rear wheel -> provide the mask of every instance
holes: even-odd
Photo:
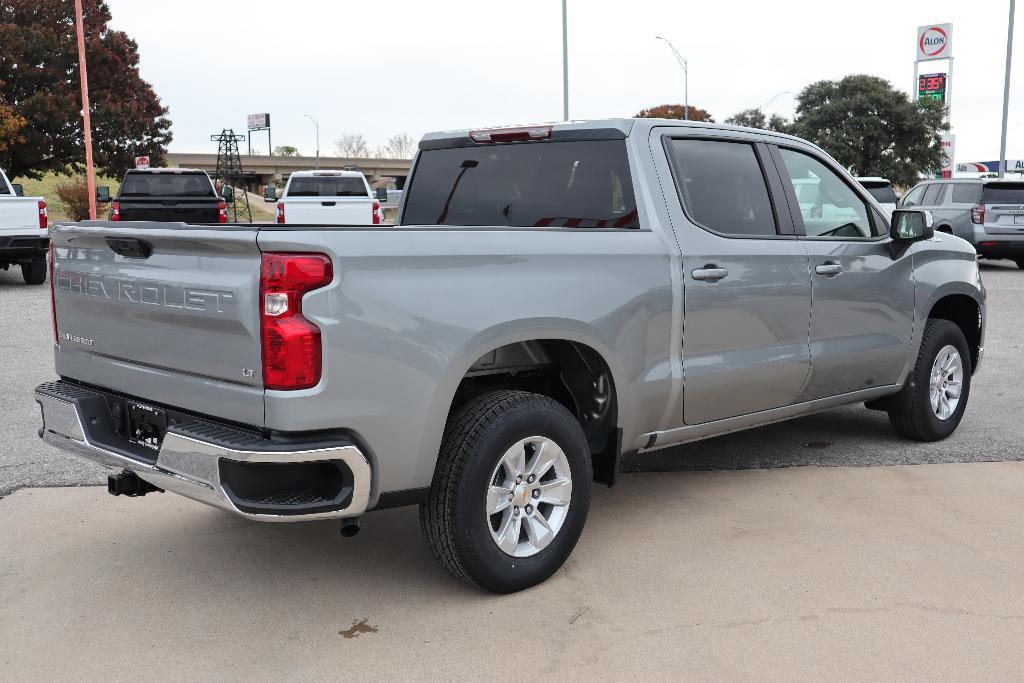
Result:
[[[962,419],[969,398],[971,375],[971,359],[967,343],[960,328],[950,321],[939,319],[928,319],[916,364],[908,381],[913,382],[909,400],[904,408],[889,411],[890,421],[897,433],[907,438],[920,441],[937,441],[945,438],[954,432]]]
[[[44,283],[46,279],[47,263],[45,257],[40,256],[35,258],[30,263],[21,263],[21,270],[25,283],[32,285],[39,285]]]
[[[428,501],[420,507],[421,525],[430,551],[445,569],[456,578],[489,591],[501,593],[515,592],[544,581],[564,563],[581,535],[589,509],[591,470],[587,441],[577,420],[565,407],[544,395],[505,390],[483,394],[460,408],[448,423]]]

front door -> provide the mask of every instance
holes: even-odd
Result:
[[[811,296],[808,256],[794,234],[791,219],[782,196],[781,182],[765,145],[742,139],[677,137],[665,143],[684,215],[679,233],[683,271],[683,422],[693,425],[794,404],[809,373],[808,327]]]
[[[892,247],[885,220],[845,176],[824,159],[806,150],[781,147],[774,151],[781,173],[789,189],[795,222],[810,259],[812,306],[810,332],[811,376],[799,399],[805,401],[896,383],[907,361],[913,326],[914,296],[912,257]]]

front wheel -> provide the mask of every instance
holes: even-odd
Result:
[[[47,266],[46,257],[35,257],[31,262],[21,264],[21,270],[25,283],[31,285],[39,285],[44,283],[46,278]]]
[[[447,425],[430,494],[420,509],[421,524],[429,549],[445,570],[458,579],[492,592],[509,593],[538,584],[552,575],[565,562],[582,533],[590,503],[591,464],[586,438],[577,420],[563,405],[545,396],[519,391],[504,390],[482,394],[460,407]]]
[[[908,381],[913,382],[909,400],[903,408],[889,411],[890,421],[896,432],[907,438],[919,441],[936,441],[946,438],[956,430],[963,416],[969,396],[971,377],[971,359],[966,339],[958,326],[947,320],[929,318],[925,328],[916,364]]]

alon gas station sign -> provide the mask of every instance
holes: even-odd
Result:
[[[952,23],[944,23],[917,27],[917,62],[941,59],[949,59],[953,58],[952,49]]]
[[[946,110],[946,122],[949,123],[951,118],[953,57],[952,44],[953,27],[951,23],[918,26],[916,37],[916,57],[914,63],[914,86],[913,93],[915,100],[934,100],[944,105]],[[948,133],[943,135],[942,144],[943,157],[941,167],[941,178],[951,178],[955,167],[955,135]],[[935,60],[948,60],[949,65],[947,73],[932,73],[919,76],[919,68],[921,63]]]

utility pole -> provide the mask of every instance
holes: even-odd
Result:
[[[1009,7],[1009,13],[1005,70],[1002,115],[1000,149],[998,177],[1002,179],[1005,175],[1007,131],[1009,96],[1013,41],[1015,5],[1015,0],[1010,0]]]
[[[308,114],[304,114],[304,116],[310,119],[313,123],[315,127],[316,145],[316,161],[315,168],[319,169],[320,148],[319,139],[319,126],[317,121],[312,116]]]
[[[97,216],[95,175],[93,163],[90,108],[88,88],[87,72],[82,4],[81,0],[75,0],[75,10],[77,41],[79,62],[84,136],[86,169],[87,187],[90,219],[95,220]]]
[[[689,120],[688,113],[688,62],[680,54],[669,40],[660,36],[656,36],[656,39],[664,41],[667,45],[682,68],[684,73],[684,120]]]
[[[562,0],[562,26],[563,48],[563,120],[569,121],[569,102],[568,59],[567,36],[567,0]]]

